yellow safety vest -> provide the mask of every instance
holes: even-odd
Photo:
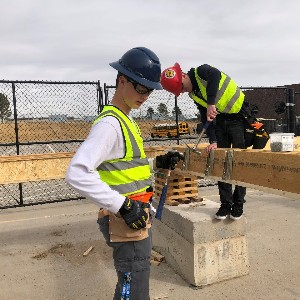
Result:
[[[227,75],[221,71],[221,79],[219,85],[218,91],[216,97],[216,102],[215,104],[218,111],[222,113],[227,113],[231,114],[239,112],[243,104],[245,95],[244,94],[233,80]],[[203,80],[197,73],[197,69],[195,67],[195,76],[203,98],[197,96],[194,92],[190,93],[190,96],[194,101],[202,106],[207,107],[207,96],[206,91],[207,81]]]
[[[125,196],[145,191],[151,184],[151,175],[149,163],[144,151],[143,141],[138,124],[134,120],[133,122],[120,110],[114,106],[108,105],[110,106],[105,106],[94,123],[95,124],[104,117],[108,116],[112,116],[118,119],[122,129],[123,136],[125,143],[125,157],[117,159],[105,161],[98,166],[97,170],[101,179],[109,185],[114,190]]]

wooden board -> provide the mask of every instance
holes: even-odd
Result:
[[[145,153],[148,158],[154,158],[159,155],[162,155],[167,153],[167,149],[170,149],[170,147],[158,146],[149,146],[144,148]]]
[[[180,203],[189,203],[193,201],[198,198],[198,179],[196,175],[189,174],[188,172],[184,172],[180,169],[176,169],[171,172],[170,177],[168,181],[168,189],[166,199],[166,204],[171,205],[177,205]],[[154,198],[160,200],[161,193],[165,183],[166,177],[164,173],[156,173],[154,191],[155,191]]]
[[[244,150],[234,151],[233,168],[231,178],[233,180],[239,181],[256,185],[300,194],[300,152],[288,152],[284,153],[264,151]]]
[[[66,171],[71,159],[74,153],[66,153],[40,154],[29,155],[9,156],[0,156],[0,184],[18,183],[22,182],[39,181],[56,179],[60,179],[65,177]]]
[[[300,199],[300,151],[288,152],[272,152],[268,150],[245,150],[235,149],[234,151],[231,177],[225,181],[233,183],[236,182],[246,187],[250,186],[257,189],[272,191],[277,194],[287,195],[296,199]],[[12,156],[0,156],[0,184],[4,184],[57,179],[61,179],[65,178],[66,171],[74,152],[67,152],[65,153],[55,153]],[[208,157],[204,146],[200,145],[198,148],[201,154],[190,151],[190,158],[186,174],[204,177],[206,173]],[[215,149],[214,154],[213,167],[209,176],[215,180],[223,180],[226,152],[229,149]],[[153,157],[164,153],[171,148],[170,146],[160,147],[145,147],[146,152],[149,157]],[[172,146],[173,149],[185,152],[187,146]],[[183,169],[183,163],[179,162],[178,167]]]
[[[275,193],[281,195],[291,197],[295,199],[300,199],[300,152],[296,151],[292,152],[273,152],[266,150],[254,150],[250,149],[245,150],[239,149],[216,149],[214,154],[215,158],[212,171],[210,177],[214,179],[241,185]],[[190,157],[188,165],[188,171],[203,176],[206,174],[206,168],[207,156],[204,148],[199,147],[200,153],[190,152]],[[226,167],[225,160],[227,151],[233,151],[232,167],[232,171],[229,178],[225,179],[224,175]],[[183,152],[185,148],[177,145],[176,149]]]

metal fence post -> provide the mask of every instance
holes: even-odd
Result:
[[[97,114],[99,114],[101,110],[102,110],[104,105],[103,100],[103,93],[102,89],[100,85],[100,81],[98,79],[97,84],[97,99],[98,103]]]
[[[17,155],[20,155],[20,149],[18,129],[18,122],[17,105],[15,88],[15,84],[13,81],[12,85],[13,103],[14,112],[15,130],[16,145]],[[19,187],[20,201],[19,205],[23,206],[23,188],[22,183],[18,183]]]
[[[18,124],[18,115],[17,110],[16,97],[15,88],[15,84],[13,81],[12,85],[13,103],[14,118],[15,128],[15,135],[16,147],[17,155],[19,155],[20,154],[19,143]]]
[[[175,96],[175,121],[177,129],[177,145],[179,145],[179,136],[180,138],[179,131],[179,126],[178,111],[178,107],[177,96]]]
[[[296,129],[296,125],[295,106],[295,93],[293,88],[288,88],[287,91],[287,100],[286,104],[287,110],[287,126],[288,132],[293,133],[295,133]]]

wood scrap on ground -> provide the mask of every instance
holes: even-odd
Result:
[[[92,246],[90,246],[83,254],[84,257],[88,256],[91,251],[92,251],[94,247]]]
[[[154,250],[151,250],[151,264],[153,264],[157,266],[162,262],[166,261],[165,260],[165,257],[159,253]]]

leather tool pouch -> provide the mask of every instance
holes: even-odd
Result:
[[[139,230],[136,230],[129,228],[122,217],[118,214],[113,214],[106,210],[102,209],[100,209],[98,216],[100,218],[106,215],[109,215],[109,226],[110,242],[118,242],[135,241],[142,240],[148,237],[148,229],[151,227],[151,223],[149,217],[149,209],[144,209],[147,211],[148,215],[147,227]]]

